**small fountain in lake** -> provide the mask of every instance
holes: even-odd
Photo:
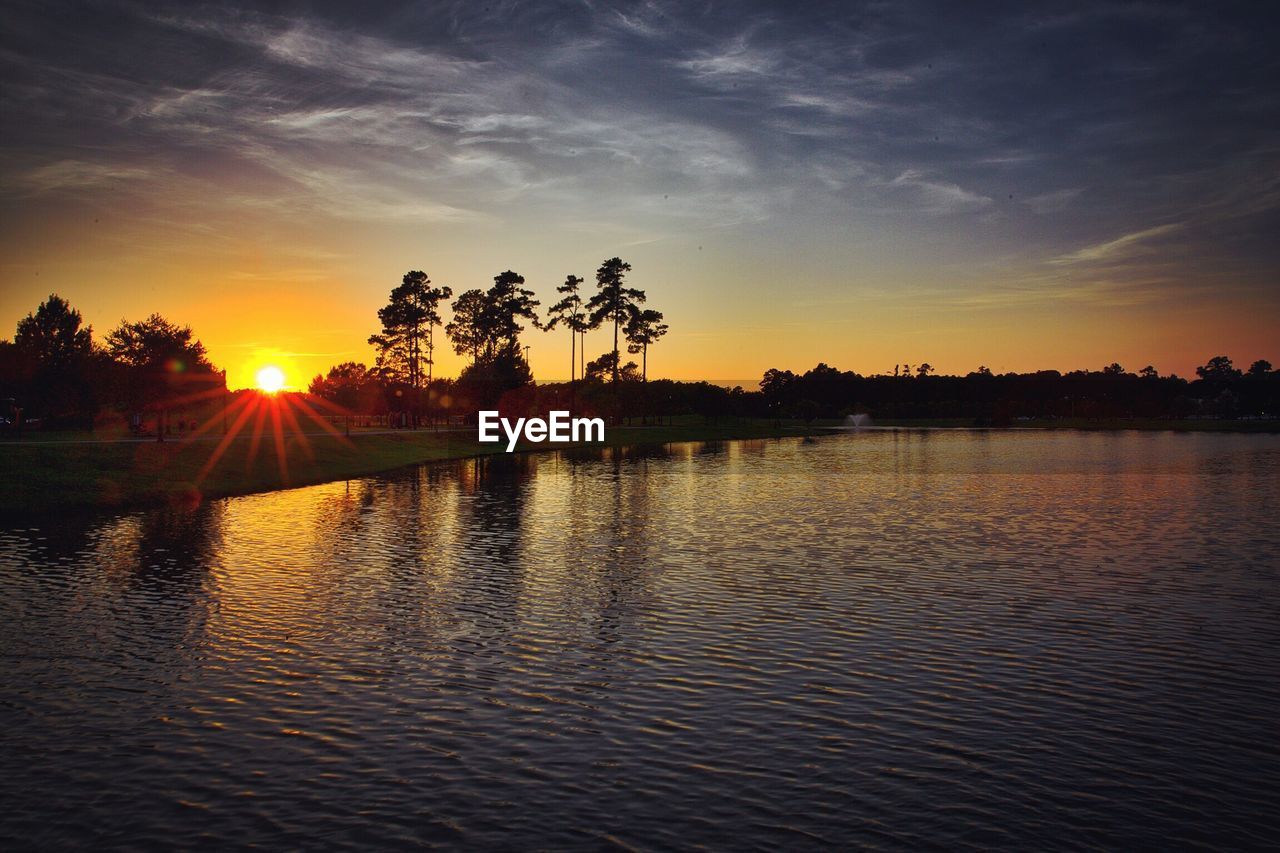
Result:
[[[871,426],[871,419],[869,415],[864,413],[847,415],[842,426],[847,429],[857,429]]]

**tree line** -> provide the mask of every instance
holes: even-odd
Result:
[[[587,383],[598,385],[606,374],[612,391],[608,402],[598,390],[585,394],[604,409],[622,406],[622,383],[638,380],[647,383],[647,350],[669,331],[662,312],[644,307],[648,295],[626,281],[632,265],[616,257],[604,261],[596,271],[594,293],[583,292],[584,278],[571,274],[555,289],[560,298],[541,315],[540,303],[523,276],[509,269],[497,275],[488,289],[469,289],[455,296],[451,287],[434,285],[424,271],[410,270],[390,293],[388,303],[377,312],[381,329],[367,339],[377,352],[373,368],[358,362],[339,363],[311,381],[309,392],[349,410],[371,414],[398,412],[417,425],[423,418],[433,421],[465,408],[477,409],[529,400],[534,381],[521,336],[527,327],[549,332],[561,327],[569,333],[570,390]],[[456,380],[436,379],[433,372],[439,327],[456,353],[470,360]],[[612,333],[612,349],[588,363],[585,357],[585,333],[602,328]],[[621,348],[625,343],[628,353],[641,355],[641,363],[622,363]],[[451,319],[445,322],[440,307],[450,300]]]
[[[1247,370],[1238,370],[1228,356],[1216,356],[1197,369],[1195,380],[1160,374],[1151,364],[1133,373],[1115,362],[1096,371],[1078,370],[1062,373],[1055,370],[997,374],[984,366],[963,376],[937,376],[930,365],[895,365],[892,373],[867,376],[821,364],[802,374],[771,368],[761,380],[757,413],[804,418],[839,418],[860,412],[887,419],[957,419],[981,425],[1005,425],[1019,418],[1142,418],[1171,419],[1201,417],[1234,418],[1280,415],[1280,375],[1266,359],[1253,362]]]
[[[52,294],[34,310],[18,322],[13,340],[0,340],[0,416],[5,427],[25,423],[51,428],[91,428],[100,413],[152,413],[158,420],[174,404],[196,407],[220,397],[225,388],[225,375],[216,370],[190,326],[180,326],[155,313],[137,322],[123,320],[100,341],[94,339],[92,327],[84,324],[82,314],[57,294]]]
[[[583,292],[583,278],[570,274],[556,290],[559,299],[544,312],[522,276],[508,269],[494,277],[492,287],[455,294],[420,271],[409,271],[377,314],[380,330],[368,339],[377,353],[373,366],[347,361],[312,379],[309,392],[343,412],[398,424],[465,419],[483,407],[526,416],[566,408],[580,415],[647,419],[692,414],[707,417],[834,418],[863,413],[882,419],[946,419],[1001,426],[1023,418],[1274,418],[1280,411],[1280,372],[1264,359],[1239,370],[1226,355],[1210,358],[1191,379],[1161,374],[1151,365],[1131,372],[1115,362],[1100,369],[997,374],[985,367],[961,376],[939,376],[929,363],[893,365],[892,371],[868,376],[820,364],[803,373],[774,369],[766,371],[757,390],[647,378],[647,350],[668,332],[661,312],[645,307],[646,293],[627,284],[630,265],[613,257],[597,269],[594,293]],[[49,428],[87,428],[104,419],[148,419],[158,435],[173,428],[167,412],[214,417],[227,400],[225,374],[214,367],[192,329],[155,314],[139,321],[122,321],[98,341],[78,310],[54,293],[18,323],[12,340],[0,340],[0,429],[20,421]],[[521,335],[530,327],[549,332],[569,332],[570,381],[535,386]],[[435,348],[446,344],[469,361],[456,379],[434,375]],[[612,348],[588,361],[584,335],[593,329],[608,332]],[[623,347],[641,361],[621,361]]]

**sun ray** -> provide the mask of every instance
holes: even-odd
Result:
[[[256,412],[249,451],[246,457],[245,466],[246,474],[250,471],[255,460],[261,442],[266,414],[266,408],[262,395],[256,395],[254,408]]]
[[[288,483],[288,473],[286,447],[281,422],[281,403],[279,399],[274,397],[266,401],[266,406],[269,410],[272,422],[272,432],[277,459],[278,468],[282,482]]]
[[[326,419],[315,411],[304,399],[298,397],[293,399],[294,404],[302,410],[304,414],[332,436],[348,447],[354,447],[354,443]]]
[[[166,399],[162,404],[168,407],[175,407],[212,399],[225,392],[225,388],[220,384],[210,388],[186,392]]]
[[[238,411],[242,408],[247,408],[250,403],[249,397],[241,396],[236,399],[229,405],[224,407],[221,418],[209,418],[202,424],[187,435],[184,441],[188,443],[208,432],[213,431],[221,423],[225,424],[228,414],[239,418]]]
[[[311,461],[315,462],[315,456],[306,434],[300,425],[293,411],[293,399],[287,396],[283,396],[274,401],[280,410],[286,424],[292,431],[307,458]]]
[[[201,469],[197,477],[197,482],[202,482],[221,458],[231,443],[237,438],[245,423],[253,415],[254,407],[247,400],[242,411],[238,414],[234,423],[211,454],[209,459]]]

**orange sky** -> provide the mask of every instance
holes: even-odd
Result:
[[[995,287],[965,290],[959,299],[945,288],[915,285],[893,267],[836,282],[794,273],[788,258],[744,259],[713,244],[673,238],[668,246],[644,245],[616,250],[633,263],[632,283],[648,292],[650,304],[665,312],[673,331],[650,352],[650,372],[654,377],[756,380],[770,366],[804,371],[819,361],[865,373],[891,371],[894,363],[927,361],[941,372],[966,372],[984,363],[995,370],[1099,368],[1116,359],[1133,371],[1150,362],[1162,371],[1188,375],[1212,355],[1227,353],[1242,365],[1262,356],[1274,359],[1275,299],[1241,297],[1188,307],[1156,299],[1133,304],[1087,293],[1048,298]],[[364,341],[377,329],[376,311],[406,268],[419,267],[456,291],[487,285],[490,272],[462,248],[432,254],[435,265],[408,249],[343,245],[344,231],[335,225],[332,246],[346,248],[309,258],[297,248],[284,257],[256,241],[231,242],[223,251],[209,251],[197,237],[185,246],[157,241],[162,250],[148,253],[112,241],[102,223],[67,241],[82,248],[73,254],[37,243],[6,246],[0,313],[14,323],[52,291],[70,299],[100,335],[123,318],[137,319],[153,311],[194,327],[216,365],[227,368],[231,387],[249,387],[259,366],[280,365],[292,386],[304,388],[310,377],[345,359],[372,363],[373,351]],[[546,306],[568,271],[589,278],[605,254],[552,245],[514,253],[490,268],[520,270]],[[525,332],[535,376],[546,379],[567,377],[570,348],[566,333]],[[437,374],[454,377],[466,361],[444,346],[437,356]],[[608,331],[588,335],[588,355],[593,358],[611,347]]]

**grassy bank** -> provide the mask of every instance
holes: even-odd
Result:
[[[273,435],[264,435],[256,446],[251,436],[234,437],[212,465],[221,436],[195,441],[88,441],[84,435],[68,438],[32,436],[30,442],[0,442],[0,514],[12,514],[151,505],[168,502],[192,503],[209,498],[251,493],[366,475],[418,463],[501,453],[506,445],[476,442],[474,428],[439,432],[431,430],[368,433],[354,432],[350,438],[283,433],[279,448]],[[802,424],[764,420],[725,421],[709,424],[692,417],[670,425],[609,427],[605,442],[594,447],[802,435],[806,431]],[[574,444],[520,444],[519,450],[566,448]]]

